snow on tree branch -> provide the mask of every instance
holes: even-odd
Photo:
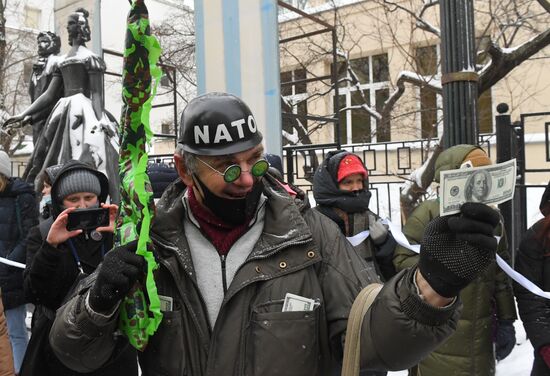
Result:
[[[494,85],[504,77],[517,66],[550,44],[550,28],[522,44],[514,48],[503,49],[493,42],[489,45],[487,52],[491,58],[490,62],[481,69],[479,80],[479,93],[482,93]]]
[[[414,72],[406,71],[401,71],[396,82],[396,88],[393,93],[392,92],[384,104],[382,110],[382,117],[388,120],[395,104],[405,92],[405,83],[409,83],[419,87],[425,87],[430,89],[439,94],[442,94],[442,88],[441,81],[432,77],[427,77]]]
[[[408,179],[402,186],[400,197],[402,217],[406,220],[415,207],[419,199],[428,192],[429,187],[434,178],[435,172],[435,163],[439,155],[443,150],[440,141],[433,149],[428,157],[421,167],[411,172]],[[428,145],[428,150],[431,145]]]

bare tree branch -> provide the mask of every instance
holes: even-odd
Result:
[[[418,202],[427,192],[427,190],[434,178],[435,172],[435,163],[438,157],[443,150],[442,144],[440,139],[439,143],[435,145],[430,156],[426,160],[422,166],[412,172],[407,182],[405,183],[400,195],[401,212],[403,223],[405,221],[416,207]],[[430,149],[430,144],[428,143],[425,153],[428,153]]]
[[[540,5],[549,13],[550,13],[550,2],[547,0],[537,0]]]
[[[494,43],[490,45],[487,52],[491,57],[491,62],[481,71],[479,79],[479,91],[480,95],[498,82],[517,66],[550,44],[550,28],[525,43],[514,49],[508,50],[504,50]]]
[[[400,10],[405,12],[415,19],[416,24],[419,28],[423,30],[431,33],[439,37],[442,35],[440,29],[430,23],[423,18],[422,17],[425,11],[429,8],[439,3],[437,0],[433,1],[425,0],[419,14],[417,14],[413,11],[401,5],[396,2],[388,0],[383,0],[383,3],[387,6],[390,11]],[[393,10],[391,9],[393,6]]]

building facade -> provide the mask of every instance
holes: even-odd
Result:
[[[308,35],[311,36],[280,45],[282,95],[296,115],[310,115],[309,119],[299,118],[300,124],[306,131],[308,138],[296,138],[295,123],[282,124],[288,136],[284,144],[329,144],[337,142],[361,155],[371,170],[371,183],[392,181],[397,186],[379,187],[389,196],[399,196],[398,189],[411,170],[418,168],[426,158],[425,143],[413,144],[412,140],[431,138],[436,142],[442,136],[441,58],[439,10],[438,6],[422,8],[424,1],[340,0],[289,0],[288,3],[335,27],[337,36],[336,46],[338,95],[331,81],[334,48],[329,33],[316,33],[323,27],[309,19],[285,10],[279,15],[281,40]],[[550,160],[545,153],[550,115],[522,117],[522,114],[550,112],[550,78],[546,73],[550,55],[550,48],[546,47],[523,62],[479,97],[479,133],[488,135],[496,132],[496,108],[499,103],[508,103],[512,121],[525,121],[526,163],[529,169],[550,169]],[[550,29],[550,17],[536,1],[521,3],[521,9],[512,7],[520,1],[474,1],[478,73],[492,61],[487,49],[495,42],[505,54],[516,50],[540,32]],[[550,173],[527,173],[525,182],[532,185],[547,184]],[[487,136],[484,145],[496,161],[495,136]],[[314,119],[337,116],[340,123],[339,131],[332,122]],[[310,163],[302,154],[297,154],[297,166]],[[308,81],[316,77],[329,77],[320,81]],[[298,179],[298,183],[310,184],[303,179]]]

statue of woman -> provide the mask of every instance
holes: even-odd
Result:
[[[47,89],[53,77],[54,70],[57,66],[56,62],[59,57],[58,55],[61,47],[61,42],[59,37],[54,33],[48,31],[44,31],[39,33],[37,37],[38,53],[38,59],[34,65],[29,84],[29,92],[31,103],[40,97]],[[44,125],[55,103],[53,103],[38,113],[34,114],[32,118],[33,138],[33,144],[36,145]]]
[[[28,181],[34,181],[41,171],[52,165],[60,164],[72,159],[89,163],[109,177],[111,199],[116,202],[118,198],[118,132],[116,119],[103,108],[103,73],[106,69],[104,60],[86,48],[85,43],[90,40],[89,14],[85,9],[79,8],[69,16],[67,24],[69,39],[70,51],[59,58],[53,78],[46,91],[23,112],[10,118],[5,122],[4,127],[15,127],[27,123],[33,115],[56,103],[44,125],[23,177]]]

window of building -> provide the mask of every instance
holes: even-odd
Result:
[[[163,122],[161,125],[161,133],[164,134],[170,134],[174,131],[172,130],[173,128],[171,123],[169,123]]]
[[[421,134],[421,138],[434,137],[438,137],[437,125],[441,120],[442,112],[437,109],[443,107],[441,103],[442,99],[438,94],[429,88],[420,86],[419,91]],[[434,44],[434,46],[420,47],[416,49],[415,58],[417,73],[423,75],[428,80],[439,74],[440,51]],[[487,90],[478,97],[479,133],[493,133],[493,111],[491,90]],[[486,49],[487,40],[482,38],[477,41],[479,51]],[[477,64],[483,64],[488,58],[487,54],[477,54]]]
[[[169,88],[172,86],[171,83],[170,76],[169,78],[168,74],[163,74],[160,81],[160,84],[162,87]]]
[[[308,112],[307,105],[307,82],[299,82],[292,84],[282,85],[285,83],[293,82],[307,79],[307,73],[305,69],[290,70],[292,71],[281,72],[280,76],[281,88],[281,94],[292,107],[292,113],[303,116],[307,116]],[[299,119],[303,126],[307,129],[308,123],[306,118],[300,118]],[[286,112],[283,105],[282,111]],[[291,131],[289,128],[287,131]]]
[[[389,81],[389,75],[388,54],[383,54],[381,55],[377,55],[372,57],[371,59],[373,71],[373,77],[372,82],[384,82]]]
[[[376,102],[376,109],[378,113],[381,113],[383,108],[384,103],[388,100],[389,96],[389,88],[385,88],[376,90],[375,94]],[[377,127],[377,142],[387,142],[391,141],[391,130],[389,126],[381,126],[383,125]]]
[[[298,9],[302,9],[302,10],[306,9],[306,7],[310,6],[311,1],[309,0],[282,0],[286,3]]]
[[[493,133],[493,116],[492,101],[491,88],[482,93],[478,98],[479,118],[479,133]]]
[[[290,70],[292,71],[281,72],[280,78],[281,84],[281,94],[286,97],[300,94],[305,94],[307,91],[307,83],[303,82],[300,83],[282,85],[285,83],[287,83],[306,79],[307,75],[305,69]]]
[[[387,53],[378,55],[358,58],[349,61],[351,74],[348,70],[345,62],[339,62],[337,66],[337,75],[339,81],[347,77],[348,80],[340,83],[338,104],[340,109],[350,108],[344,111],[340,111],[340,140],[342,144],[357,143],[382,142],[391,141],[391,131],[389,123],[385,130],[361,105],[366,104],[370,106],[372,104],[378,112],[382,110],[384,103],[389,97],[389,67]]]
[[[421,138],[429,138],[438,136],[437,123],[438,123],[437,108],[438,99],[435,91],[427,87],[420,87],[419,92],[421,132]],[[432,46],[420,47],[416,49],[415,56],[415,60],[417,73],[426,77],[426,80],[429,80],[438,74],[438,55],[437,46],[433,45]]]
[[[25,18],[24,25],[29,28],[36,29],[40,29],[41,10],[36,8],[26,6],[25,9]]]

